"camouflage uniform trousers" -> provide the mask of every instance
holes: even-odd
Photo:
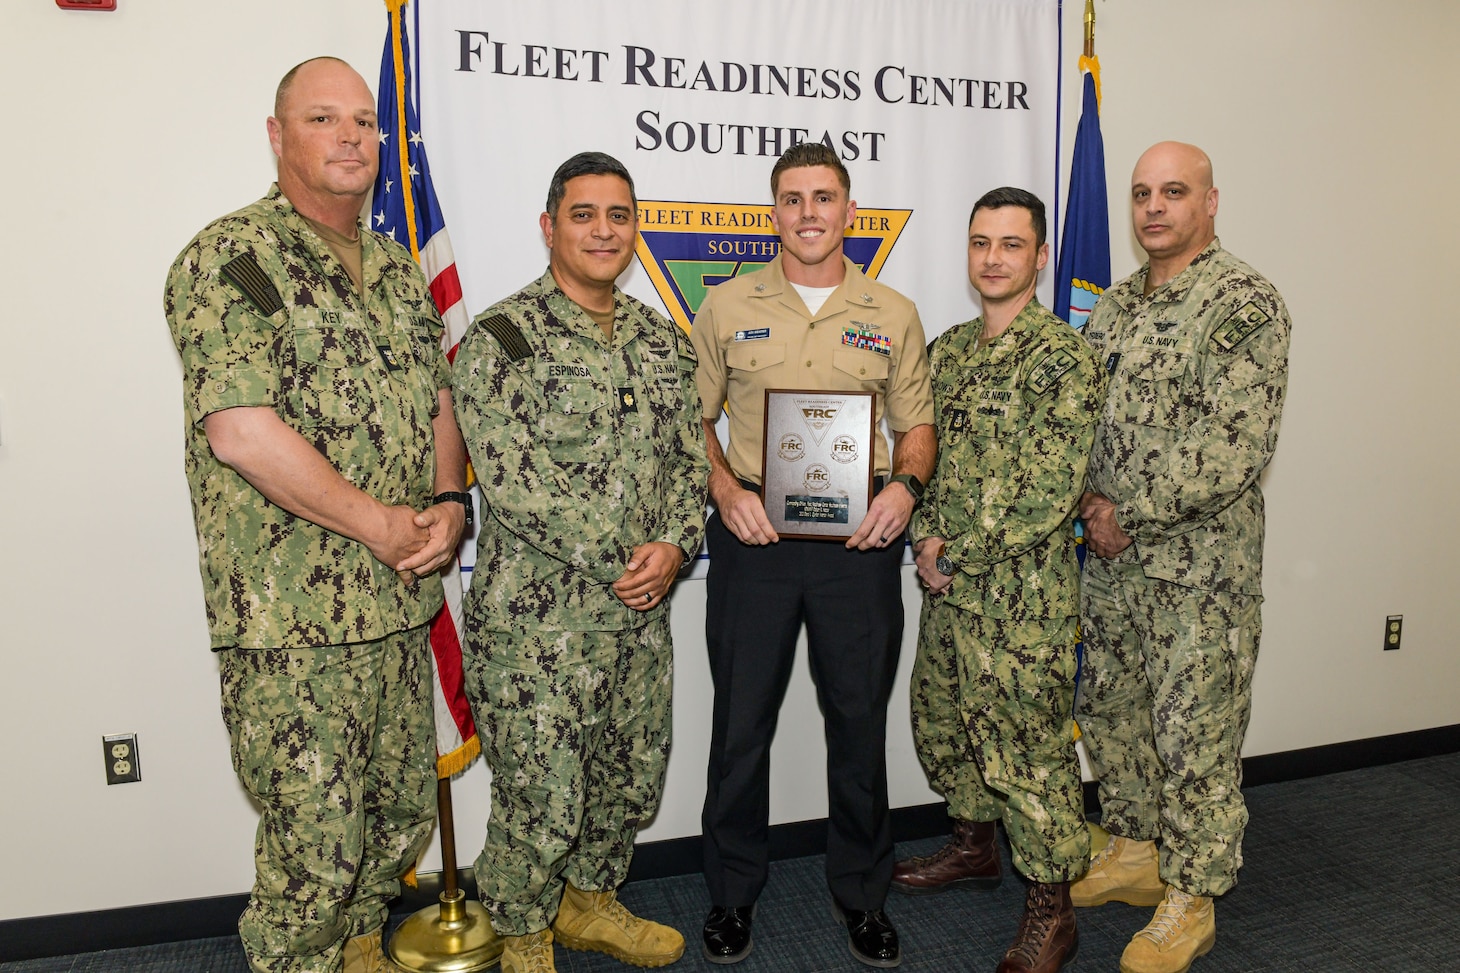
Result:
[[[548,927],[557,911],[565,880],[585,891],[615,890],[626,879],[638,829],[656,813],[662,793],[670,741],[672,646],[667,614],[639,627],[616,631],[500,633],[481,631],[471,634],[465,656],[467,689],[492,775],[490,816],[484,846],[474,865],[480,896],[499,935],[525,935]]]
[[[1073,736],[1072,712],[1076,666],[1077,619],[1071,618],[1012,620],[978,615],[926,597],[920,622],[919,645],[911,679],[911,712],[916,749],[933,786],[947,798],[950,816],[966,821],[1003,820],[1018,872],[1037,882],[1062,882],[1078,878],[1088,868],[1089,838],[1083,815],[1082,785]]]
[[[1261,629],[1260,598],[1233,592],[1193,589],[1146,577],[1140,565],[1091,557],[1081,580],[1085,647],[1078,716],[1092,769],[1099,781],[1104,827],[1112,833],[1136,840],[1161,840],[1160,873],[1163,880],[1189,894],[1217,896],[1233,887],[1241,861],[1241,838],[1248,817],[1242,796],[1240,752],[1250,713],[1251,687]]]
[[[374,641],[338,646],[296,649],[225,650],[220,655],[223,715],[231,736],[233,763],[240,780],[263,809],[256,839],[256,884],[238,927],[252,969],[261,973],[334,973],[342,968],[341,951],[347,939],[379,929],[388,917],[388,900],[399,894],[400,881],[428,842],[435,814],[435,743],[427,625]]]

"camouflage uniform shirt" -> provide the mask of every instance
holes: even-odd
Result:
[[[1106,380],[1086,340],[1033,299],[999,337],[976,348],[984,324],[981,318],[954,327],[932,342],[930,362],[940,448],[935,474],[913,520],[913,539],[940,536],[958,572],[944,599],[947,604],[987,616],[1014,619],[1073,617],[1078,614],[1078,572],[1073,525],[1095,423],[1103,398]]]
[[[187,474],[193,504],[212,648],[300,648],[374,640],[429,622],[443,601],[439,578],[430,577],[408,587],[364,545],[304,520],[269,502],[236,471],[216,460],[203,429],[204,416],[231,407],[268,407],[321,453],[346,480],[385,505],[428,506],[436,474],[432,417],[450,377],[439,345],[442,327],[421,272],[403,248],[362,227],[363,299],[330,249],[274,186],[268,197],[208,225],[179,256],[170,270],[164,300],[172,336],[183,360]]]
[[[1265,508],[1257,479],[1274,452],[1286,389],[1290,319],[1281,297],[1267,280],[1213,241],[1186,269],[1145,298],[1148,265],[1104,292],[1088,320],[1084,333],[1112,375],[1089,466],[1088,487],[1114,502],[1116,521],[1135,543],[1116,560],[1141,564],[1146,576],[1197,589],[1235,591],[1260,597]]]
[[[637,627],[667,610],[666,602],[645,615],[625,607],[611,591],[636,546],[657,541],[672,543],[691,558],[701,544],[708,466],[694,378],[695,358],[688,338],[666,318],[615,288],[615,324],[611,342],[588,314],[561,291],[550,273],[477,316],[463,339],[454,364],[457,415],[484,497],[474,577],[465,605],[468,628],[500,632],[530,630],[609,631]]]

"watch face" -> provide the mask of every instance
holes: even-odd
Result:
[[[956,572],[952,560],[945,555],[940,556],[936,559],[935,566],[939,572],[945,575],[951,576]]]

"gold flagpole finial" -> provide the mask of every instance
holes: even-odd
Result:
[[[1084,26],[1084,56],[1088,58],[1094,57],[1094,38],[1096,17],[1095,12],[1094,0],[1086,0],[1083,20]]]

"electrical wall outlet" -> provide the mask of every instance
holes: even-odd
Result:
[[[137,743],[137,737],[135,733],[104,735],[103,740],[106,774],[107,785],[141,781]]]
[[[1387,650],[1397,650],[1401,647],[1402,615],[1389,615],[1386,619],[1386,628],[1383,649]]]

